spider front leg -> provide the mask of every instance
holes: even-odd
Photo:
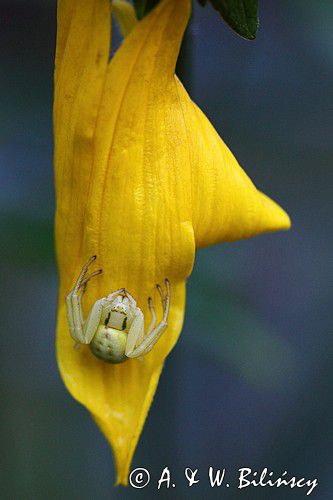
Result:
[[[87,275],[89,266],[96,260],[96,256],[92,256],[82,269],[72,291],[68,295],[66,299],[67,317],[72,338],[77,342],[82,343],[88,343],[85,334],[86,329],[88,325],[84,327],[84,323],[82,313],[81,301],[87,287],[89,280],[95,276],[101,274],[102,270],[95,271],[88,276]],[[98,307],[95,307],[97,303],[96,303],[93,308],[88,319],[89,320],[91,315],[98,317],[101,312]]]
[[[170,284],[168,279],[165,280],[166,290],[165,296],[162,289],[158,284],[157,288],[161,297],[163,309],[163,320],[155,327],[156,317],[151,298],[148,302],[152,317],[151,323],[145,335],[143,335],[143,315],[141,311],[142,318],[134,319],[129,331],[125,354],[130,358],[136,358],[147,354],[153,347],[166,329],[170,303]]]

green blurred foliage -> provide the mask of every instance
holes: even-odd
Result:
[[[25,215],[19,212],[5,213],[0,215],[0,235],[1,247],[3,248],[2,255],[2,260],[18,267],[22,266],[37,267],[41,269],[47,268],[54,264],[54,249],[53,226],[53,221],[46,219],[36,219],[29,215]]]
[[[133,0],[134,6],[136,11],[137,19],[141,19],[157,4],[159,0]]]
[[[200,287],[193,287],[191,305],[194,315],[190,320],[194,324],[200,323],[205,325],[204,331],[194,336],[191,340],[199,352],[225,366],[229,366],[234,372],[252,386],[263,389],[283,390],[289,378],[300,370],[300,362],[288,341],[278,334],[271,325],[264,323],[251,307],[245,303],[243,297],[232,292],[220,282],[212,282],[210,278],[200,275]],[[202,300],[202,289],[205,289],[205,301]]]

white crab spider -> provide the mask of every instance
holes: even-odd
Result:
[[[158,340],[166,329],[170,300],[170,285],[169,280],[165,278],[166,291],[165,295],[160,285],[156,285],[161,298],[163,309],[163,319],[156,327],[156,316],[151,297],[148,302],[152,318],[150,325],[146,333],[144,331],[144,315],[128,291],[122,288],[95,302],[86,321],[83,320],[81,305],[81,300],[90,279],[100,274],[102,270],[95,271],[86,277],[88,269],[92,262],[96,260],[96,256],[92,256],[83,268],[72,290],[66,298],[67,318],[72,338],[79,344],[89,344],[91,350],[95,356],[109,363],[120,363],[130,358],[136,358],[147,354]]]

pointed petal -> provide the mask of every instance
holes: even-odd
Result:
[[[181,83],[177,79],[177,84],[187,133],[188,147],[192,169],[192,188],[193,222],[196,243],[197,247],[204,247],[215,243],[240,239],[271,231],[290,228],[290,221],[288,215],[275,203],[256,189],[252,182],[201,110],[191,100]]]

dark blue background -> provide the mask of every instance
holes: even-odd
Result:
[[[54,340],[57,281],[53,247],[52,88],[56,6],[54,1],[1,0],[0,62],[1,66],[0,218],[2,295],[1,300],[1,376],[2,456],[0,494],[7,498],[148,498],[153,495],[162,498],[291,499],[305,497],[305,490],[265,489],[238,491],[235,478],[239,467],[269,468],[279,475],[285,470],[302,477],[318,478],[320,485],[311,496],[323,500],[333,499],[332,468],[332,271],[332,154],[333,43],[331,22],[333,6],[328,0],[260,2],[261,25],[256,42],[248,42],[235,35],[212,8],[196,7],[188,38],[183,76],[195,101],[201,106],[258,187],[277,201],[290,213],[294,225],[290,232],[267,235],[247,241],[221,245],[200,251],[189,283],[185,325],[178,344],[167,361],[132,466],[149,468],[153,483],[143,491],[112,487],[115,477],[111,450],[83,407],[74,402],[61,383],[55,360]],[[211,490],[206,479],[208,466],[227,468],[231,489]],[[176,489],[156,492],[156,482],[165,465],[171,468]],[[183,469],[187,466],[200,469],[201,483],[190,490],[184,486]]]

